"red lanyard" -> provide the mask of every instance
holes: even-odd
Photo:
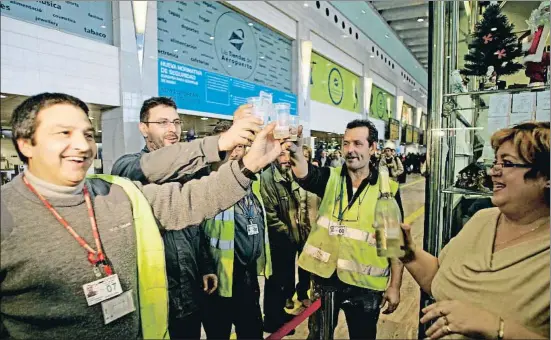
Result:
[[[106,275],[112,275],[112,269],[106,260],[104,253],[102,249],[96,222],[89,192],[85,185],[83,188],[83,192],[86,204],[94,238],[97,250],[96,251],[79,235],[76,232],[68,223],[51,205],[43,196],[36,191],[34,187],[30,184],[24,175],[22,178],[27,187],[40,199],[45,206],[65,228],[88,253],[88,261],[96,268],[101,264],[103,267]]]

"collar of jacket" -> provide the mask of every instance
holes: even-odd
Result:
[[[370,169],[370,173],[368,178],[369,184],[374,185],[377,183],[378,177],[378,172],[377,168],[370,163],[369,165]],[[346,163],[342,166],[340,175],[345,177],[349,180],[351,180],[347,170]]]
[[[273,177],[276,182],[291,182],[290,179],[284,177],[283,175],[277,166],[278,165],[273,164],[272,167],[273,173]]]

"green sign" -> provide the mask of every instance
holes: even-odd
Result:
[[[369,116],[375,118],[383,120],[387,120],[394,117],[394,113],[395,97],[387,92],[376,86],[372,85],[370,105]]]
[[[316,101],[334,106],[346,110],[358,113],[361,113],[360,96],[361,86],[360,77],[340,66],[312,51],[310,86],[311,84],[311,99]]]

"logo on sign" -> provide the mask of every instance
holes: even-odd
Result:
[[[342,101],[344,95],[343,84],[343,80],[342,76],[340,72],[337,68],[332,68],[329,74],[328,81],[328,90],[331,101],[336,105],[339,105]]]
[[[379,118],[383,118],[385,116],[386,112],[386,102],[384,94],[381,92],[379,92],[377,96],[377,100],[376,104],[377,110],[377,114]]]
[[[233,12],[224,12],[217,20],[214,31],[214,44],[218,60],[228,75],[243,79],[247,79],[252,76],[256,69],[258,61],[256,38],[254,33],[248,23],[243,17]]]
[[[235,47],[238,51],[240,51],[244,43],[244,34],[243,30],[239,29],[235,30],[237,31],[232,32],[232,33],[229,40],[230,44]]]

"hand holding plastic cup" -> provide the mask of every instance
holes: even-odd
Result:
[[[289,131],[290,135],[289,140],[295,142],[298,140],[298,134],[299,120],[298,116],[296,116],[290,115],[289,120]]]
[[[277,103],[273,105],[276,122],[276,126],[273,133],[275,139],[284,139],[289,138],[290,134],[290,105],[287,103]]]

